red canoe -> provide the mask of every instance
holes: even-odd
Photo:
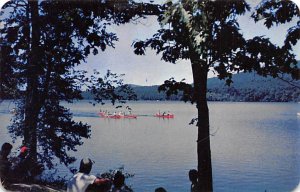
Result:
[[[134,118],[137,118],[137,115],[125,115],[122,117],[132,119]]]
[[[174,114],[156,114],[153,116],[160,118],[174,118]]]

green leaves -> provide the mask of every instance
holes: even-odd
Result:
[[[77,159],[68,155],[69,150],[76,151],[76,146],[83,144],[81,138],[90,138],[90,126],[81,122],[76,122],[72,120],[72,115],[69,110],[59,104],[55,98],[47,100],[44,106],[41,111],[40,117],[40,121],[38,129],[39,141],[40,144],[39,147],[42,153],[42,157],[41,159],[43,163],[46,163],[49,169],[52,169],[54,165],[53,162],[53,156],[56,156],[59,160],[59,161],[67,166],[72,163]]]
[[[300,13],[299,9],[296,4],[292,1],[284,1],[276,0],[272,1],[270,0],[266,0],[258,6],[252,16],[256,22],[263,20],[266,27],[269,28],[275,25],[283,24],[292,21],[292,19],[298,19],[298,21],[296,25],[288,29],[287,31],[286,40],[285,38],[283,49],[289,50],[292,51],[293,47],[297,43],[300,38],[300,23],[299,19],[300,17]]]
[[[106,26],[114,24],[123,24],[137,17],[142,17],[146,14],[154,15],[161,11],[158,5],[143,3],[136,3],[129,1],[88,1],[76,0],[70,1],[51,0],[47,1],[11,1],[6,5],[7,13],[0,21],[5,26],[0,29],[1,50],[0,77],[1,99],[5,97],[12,97],[19,99],[18,112],[8,130],[14,138],[24,137],[24,129],[36,130],[37,141],[31,145],[39,147],[39,159],[49,167],[53,168],[53,160],[56,156],[61,162],[68,165],[76,160],[68,155],[69,150],[76,151],[76,147],[82,144],[82,138],[90,137],[90,126],[81,122],[75,122],[70,111],[60,105],[61,101],[73,102],[75,100],[82,99],[81,92],[87,87],[93,92],[96,101],[101,103],[105,99],[109,99],[113,103],[136,99],[135,95],[128,85],[124,84],[121,75],[114,74],[109,71],[103,78],[96,73],[91,77],[87,77],[86,71],[75,70],[74,67],[84,62],[87,57],[91,54],[97,55],[100,50],[104,51],[109,47],[114,47],[114,43],[119,40],[115,33],[110,31]],[[36,106],[33,102],[34,110],[25,110],[26,106],[32,106],[24,101],[36,101]],[[34,126],[29,128],[24,122],[30,122]],[[28,142],[35,139],[26,138]],[[34,9],[34,14],[29,13]],[[27,7],[35,7],[30,9]]]
[[[138,55],[145,55],[145,43],[142,41],[136,41],[138,42],[134,42],[133,45],[134,49],[134,53]]]
[[[296,45],[298,41],[300,38],[300,21],[298,21],[297,25],[293,27],[291,27],[288,31],[288,33],[286,39],[284,43],[285,44],[285,48],[289,50],[292,50],[292,46]]]
[[[178,95],[179,93],[183,93],[182,94],[181,100],[186,102],[189,101],[194,102],[192,97],[194,89],[193,90],[193,86],[184,82],[184,79],[179,82],[175,81],[175,79],[173,78],[169,78],[171,79],[165,81],[158,89],[159,92],[165,92],[168,98],[169,97],[173,95]]]
[[[123,79],[121,78],[125,75],[120,75],[113,73],[112,73],[109,69],[104,77],[100,77],[100,73],[94,70],[94,74],[89,81],[88,91],[92,93],[94,97],[94,100],[98,103],[104,104],[104,100],[109,100],[114,104],[117,102],[123,103],[127,100],[136,100],[137,96],[129,85],[123,83]]]
[[[276,24],[284,23],[289,22],[294,18],[292,17],[300,17],[300,14],[299,9],[296,4],[291,1],[271,0],[267,0],[263,2],[256,8],[256,10],[252,15],[255,21],[264,20],[264,24],[269,28]]]

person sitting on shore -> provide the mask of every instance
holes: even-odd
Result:
[[[100,185],[108,183],[110,183],[110,180],[108,179],[102,179],[90,174],[90,172],[92,168],[92,163],[91,159],[87,158],[85,158],[81,160],[80,165],[79,172],[74,175],[69,181],[67,187],[67,192],[85,192],[89,185],[93,184]]]
[[[15,163],[14,174],[14,179],[20,182],[30,182],[32,181],[34,177],[31,171],[35,166],[35,165],[34,161],[30,158],[29,153],[29,148],[25,146],[22,146],[20,149],[20,154],[19,154]]]
[[[0,176],[1,180],[0,182],[3,182],[3,185],[6,186],[9,181],[9,177],[12,165],[8,158],[9,153],[10,154],[12,147],[13,146],[9,143],[4,143],[1,148],[0,157]]]
[[[157,189],[156,187],[155,192],[167,192],[166,189],[162,188],[164,187],[160,187],[158,188]]]
[[[113,186],[111,192],[132,192],[132,188],[131,190],[125,183],[125,176],[121,173],[123,172],[118,171],[117,172],[114,176],[113,182]]]
[[[189,171],[189,178],[191,182],[191,192],[199,192],[200,190],[200,188],[198,180],[198,171],[194,169],[193,169]]]

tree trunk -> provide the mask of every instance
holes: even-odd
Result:
[[[38,0],[33,0],[28,2],[29,6],[29,10],[31,18],[31,38],[29,54],[27,74],[27,88],[25,102],[25,109],[24,132],[24,145],[29,146],[29,154],[32,160],[37,161],[37,135],[38,117],[40,109],[39,98],[38,86],[39,80],[39,50],[40,34],[39,25]]]
[[[206,62],[203,60],[196,61],[192,61],[192,66],[194,86],[194,100],[196,101],[198,113],[198,124],[197,122],[198,130],[197,150],[198,160],[198,178],[200,186],[200,191],[213,191],[212,171],[211,158],[210,144],[209,121],[209,112],[207,104],[206,94],[207,90],[207,76],[208,70]]]

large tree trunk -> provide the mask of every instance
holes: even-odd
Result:
[[[192,66],[194,85],[194,100],[196,101],[198,113],[198,136],[197,145],[198,165],[198,169],[199,173],[198,178],[200,186],[200,191],[213,191],[212,171],[211,158],[210,144],[209,121],[209,112],[207,104],[206,94],[207,90],[207,76],[208,70],[206,62],[203,60],[196,61],[192,61]]]
[[[39,55],[40,57],[39,51],[40,35],[39,24],[38,1],[36,0],[28,1],[29,5],[29,10],[31,18],[31,40],[30,45],[31,45],[29,53],[28,65],[27,74],[27,88],[25,102],[25,110],[24,133],[24,144],[30,148],[29,153],[32,160],[37,161],[37,135],[38,117],[40,109],[39,98],[38,86],[39,80]]]

